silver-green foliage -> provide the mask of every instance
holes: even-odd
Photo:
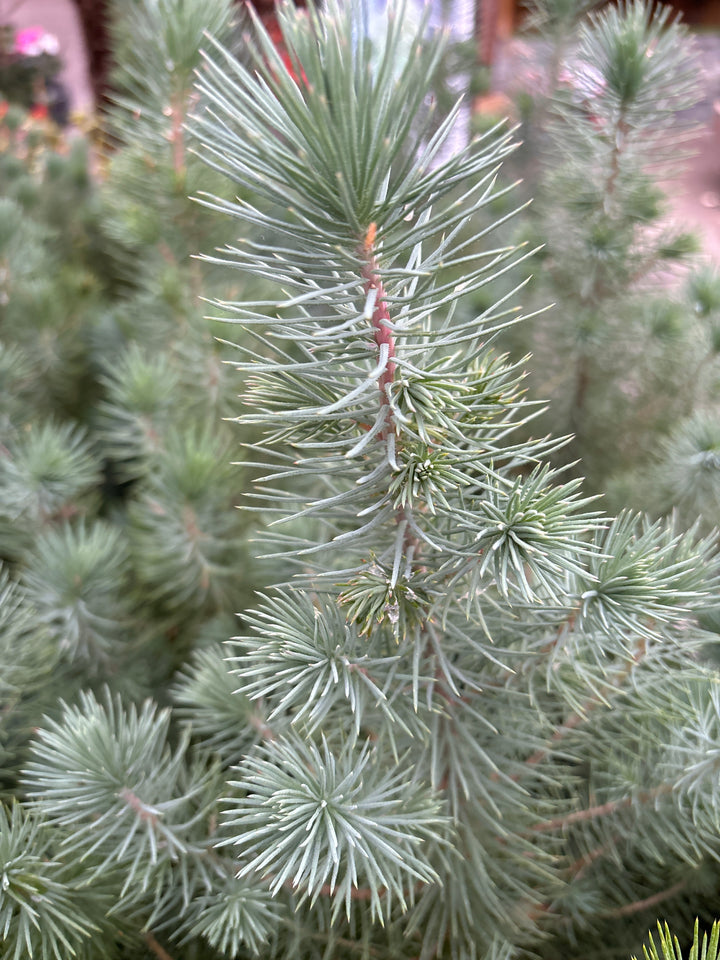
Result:
[[[78,899],[60,864],[49,857],[51,839],[38,817],[24,812],[18,804],[8,810],[0,807],[0,860],[1,866],[0,929],[8,951],[4,955],[13,960],[36,956],[46,960],[60,960],[67,955],[75,955],[79,946],[100,929],[90,918],[80,913]]]
[[[476,317],[455,313],[458,299],[505,275],[524,254],[483,239],[483,255],[471,259],[464,227],[497,195],[496,169],[512,145],[499,130],[445,162],[437,158],[444,131],[428,141],[421,70],[430,71],[438,47],[425,43],[423,58],[400,56],[401,16],[393,17],[376,61],[352,12],[330,4],[324,15],[288,13],[283,29],[296,76],[292,77],[263,33],[253,75],[219,49],[201,76],[200,90],[211,106],[195,123],[209,163],[256,191],[257,201],[206,203],[261,231],[262,240],[244,239],[212,258],[282,286],[278,300],[222,305],[255,346],[242,347],[251,411],[243,420],[266,429],[250,465],[264,469],[257,494],[276,518],[270,539],[276,550],[298,557],[295,583],[269,595],[236,645],[238,689],[266,709],[268,742],[242,764],[228,827],[241,851],[240,872],[259,871],[278,895],[288,881],[309,899],[308,926],[324,895],[332,900],[331,914],[367,929],[362,904],[385,900],[386,920],[402,924],[397,908],[409,907],[406,936],[422,957],[446,950],[459,957],[472,956],[497,935],[518,947],[550,903],[565,903],[579,930],[589,913],[593,868],[574,887],[571,849],[563,849],[556,831],[596,817],[581,810],[582,787],[569,787],[583,755],[598,755],[606,772],[589,788],[607,801],[613,830],[634,850],[658,840],[644,815],[629,752],[611,763],[617,728],[593,720],[595,712],[637,724],[643,775],[655,764],[653,787],[662,796],[677,773],[656,764],[660,749],[682,725],[680,706],[665,714],[652,708],[659,675],[667,679],[669,699],[693,709],[690,688],[672,678],[679,662],[703,642],[691,612],[705,594],[711,545],[626,515],[614,523],[591,511],[575,485],[541,463],[553,442],[518,439],[532,414],[516,391],[517,372],[492,354],[492,337],[518,317],[508,297]],[[414,761],[413,790],[425,784],[451,815],[451,831],[437,818],[423,855],[438,878],[417,894],[418,869],[404,866],[406,898],[393,908],[399,881],[379,843],[366,845],[334,798],[337,765],[353,754],[355,769],[393,770],[405,747]],[[677,835],[668,829],[666,856],[687,832],[687,811],[677,799]],[[597,883],[607,911],[632,892]],[[595,56],[611,56],[605,34],[593,39]],[[373,797],[370,782],[358,786],[357,810]],[[394,854],[401,858],[403,819],[397,814]],[[287,824],[288,841],[272,838],[271,823]],[[628,13],[647,28],[649,14],[636,4]],[[713,675],[695,666],[696,683],[714,683]],[[611,815],[638,806],[629,823]],[[639,886],[662,882],[651,870]],[[368,812],[366,830],[382,822]],[[620,850],[600,829],[614,857]]]
[[[185,254],[201,241],[204,211],[187,198],[185,141],[169,139],[196,100],[192,75],[200,60],[199,43],[205,28],[227,39],[234,18],[231,0],[204,3],[165,0],[117,5],[117,33],[126,39],[118,48],[118,102],[110,112],[110,126],[118,138],[106,178],[90,176],[88,151],[80,137],[53,150],[39,129],[26,131],[5,117],[0,138],[0,189],[9,191],[0,200],[0,560],[19,583],[43,628],[37,659],[76,668],[75,685],[89,676],[121,675],[136,689],[150,690],[153,676],[168,678],[194,642],[194,627],[219,612],[233,612],[242,604],[244,556],[237,543],[246,524],[235,509],[243,477],[226,466],[233,428],[221,419],[229,414],[236,394],[219,348],[202,316],[198,268]],[[151,242],[121,222],[133,207],[142,207],[154,228]],[[15,703],[13,709],[27,708],[21,726],[35,726],[47,704],[34,713],[30,695]],[[158,672],[137,664],[138,651],[143,651]],[[13,666],[3,654],[0,672],[9,675]]]
[[[555,20],[548,14],[549,61],[527,132],[535,152],[526,154],[528,175],[538,200],[525,231],[544,244],[543,269],[535,282],[538,301],[556,304],[518,335],[517,350],[532,351],[532,388],[537,396],[554,401],[543,423],[554,432],[576,434],[564,457],[583,460],[583,471],[593,490],[605,492],[608,476],[637,466],[656,451],[658,436],[705,397],[714,367],[713,321],[700,315],[692,282],[684,290],[678,279],[699,243],[667,217],[669,205],[662,186],[675,190],[668,178],[691,148],[700,67],[688,30],[673,20],[671,7],[627,0],[604,6],[578,24],[575,16]],[[615,497],[612,504],[648,507],[647,498],[641,494]]]
[[[270,521],[267,550],[291,558],[296,576],[271,590],[244,616],[227,665],[210,642],[186,666],[173,692],[185,730],[176,741],[166,712],[87,696],[38,733],[24,784],[54,835],[58,856],[78,865],[90,885],[103,874],[117,883],[116,922],[176,938],[172,949],[287,958],[375,957],[509,960],[532,953],[549,959],[597,945],[599,935],[625,950],[637,931],[631,920],[647,901],[672,903],[720,852],[716,828],[719,797],[709,747],[720,724],[716,672],[702,660],[707,638],[693,617],[717,582],[712,542],[630,515],[605,519],[564,475],[543,463],[557,441],[523,438],[535,414],[519,388],[520,370],[494,351],[496,334],[519,319],[510,294],[475,317],[456,310],[459,299],[512,272],[525,251],[494,244],[488,229],[477,257],[465,229],[498,196],[497,170],[513,146],[501,129],[443,161],[439,154],[452,117],[433,135],[425,90],[443,43],[420,24],[409,48],[404,7],[393,10],[378,48],[365,37],[358,5],[328,2],[323,11],[285,9],[282,24],[293,73],[259,26],[252,70],[214,46],[197,81],[205,109],[193,126],[208,161],[247,190],[252,199],[203,198],[209,209],[233,216],[250,235],[219,251],[211,261],[274,284],[272,294],[218,304],[243,337],[234,363],[246,374],[249,412],[248,468],[259,477],[253,506]],[[212,445],[188,465],[168,446],[167,471],[143,478],[149,498],[159,484],[190,503],[206,483],[225,483],[210,467]],[[136,533],[161,555],[167,546],[145,512],[133,517]],[[157,579],[157,600],[172,605],[172,591]],[[167,542],[179,556],[180,534]]]
[[[222,637],[227,638],[255,570],[239,546],[248,522],[236,509],[244,477],[228,465],[234,426],[224,421],[234,410],[237,388],[204,316],[200,293],[240,294],[237,282],[200,288],[200,266],[186,255],[203,243],[211,216],[186,196],[194,188],[182,120],[197,100],[192,87],[203,29],[228,40],[234,14],[232,1],[163,0],[158,3],[116,3],[117,29],[129,43],[116,51],[118,102],[104,116],[115,138],[110,163],[75,130],[67,138],[10,110],[0,118],[0,423],[0,795],[22,796],[18,781],[34,730],[60,717],[59,697],[74,705],[80,689],[110,682],[116,692],[140,698],[163,687],[205,637],[204,628],[216,618],[226,617]],[[126,925],[123,942],[138,946]],[[205,167],[195,158],[192,175]]]

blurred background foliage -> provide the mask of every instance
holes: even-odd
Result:
[[[669,195],[678,189],[684,161],[697,149],[701,98],[709,96],[701,87],[701,61],[692,35],[676,22],[671,39],[666,28],[678,18],[669,6],[608,5],[580,0],[531,0],[524,38],[532,55],[519,58],[500,107],[518,122],[519,147],[500,176],[522,182],[507,198],[505,213],[518,204],[518,192],[530,205],[507,222],[506,239],[537,251],[529,262],[524,311],[535,315],[499,338],[498,345],[526,367],[528,396],[548,408],[538,415],[532,430],[570,438],[553,459],[584,479],[587,491],[604,495],[604,506],[612,513],[629,506],[660,516],[674,511],[686,527],[698,519],[707,530],[720,523],[720,478],[716,429],[720,367],[720,274],[702,248],[702,239],[685,228],[671,210]],[[480,130],[495,120],[496,105],[489,114],[478,112],[474,121]],[[479,312],[498,295],[488,288],[473,305]],[[629,11],[620,31],[619,18]]]
[[[0,119],[0,555],[4,603],[0,662],[5,708],[0,715],[0,787],[13,789],[28,734],[46,712],[54,712],[59,689],[71,700],[79,688],[107,683],[135,699],[150,695],[164,703],[168,683],[192,652],[235,631],[234,617],[268,575],[247,558],[248,516],[236,510],[246,479],[241,469],[229,466],[240,446],[235,426],[237,382],[230,351],[216,338],[221,324],[206,320],[208,297],[231,301],[258,294],[258,287],[203,267],[194,255],[233,238],[234,230],[188,198],[201,188],[222,196],[238,192],[197,160],[184,126],[189,112],[200,105],[193,86],[205,28],[232,46],[239,34],[238,13],[229,0],[209,0],[191,17],[174,18],[168,4],[120,4],[112,32],[117,66],[112,76],[113,101],[102,121],[104,136],[60,129],[10,103]]]

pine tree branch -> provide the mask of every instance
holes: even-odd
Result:
[[[389,444],[393,429],[392,421],[393,417],[390,407],[389,388],[394,379],[397,366],[395,361],[396,351],[395,339],[390,326],[390,316],[386,301],[383,282],[379,272],[379,266],[375,252],[375,244],[377,233],[377,225],[373,222],[369,226],[359,252],[363,262],[362,275],[365,282],[364,291],[366,299],[375,292],[375,299],[371,322],[374,332],[374,340],[382,357],[383,349],[387,349],[387,364],[385,370],[378,379],[378,385],[381,395],[381,404],[388,408],[387,419],[378,439]],[[419,546],[417,539],[411,535],[404,507],[397,511],[395,521],[397,526],[403,525],[404,529],[403,541],[404,553],[407,557],[411,547]],[[394,460],[396,455],[388,449],[389,459]]]
[[[373,896],[373,891],[369,888],[364,888],[352,887],[350,894],[350,899],[354,901],[363,902],[368,902],[372,900]],[[336,887],[330,884],[325,884],[319,891],[319,896],[327,897],[331,897],[335,895]],[[380,888],[377,892],[378,896],[384,897],[386,893],[385,888]],[[294,886],[291,884],[286,884],[287,888],[294,892]]]
[[[526,759],[525,763],[530,766],[536,765],[546,759],[553,751],[553,747],[565,738],[567,734],[579,726],[587,720],[587,714],[576,713],[570,716],[562,725],[557,728],[552,737],[548,747],[539,749]],[[599,705],[600,701],[596,700],[588,703],[588,712]],[[515,779],[519,779],[519,775],[515,775]]]
[[[591,358],[585,347],[581,345],[577,357],[574,374],[574,386],[571,421],[572,431],[582,439],[583,433],[585,405],[591,378],[589,365]],[[620,171],[621,159],[629,127],[625,118],[624,108],[620,114],[616,127],[612,133],[613,146],[606,186],[603,195],[602,205],[605,216],[612,219],[612,206],[615,197]],[[592,283],[581,300],[585,305],[598,303],[602,301],[605,291],[598,289],[601,273],[596,273]]]
[[[535,751],[525,762],[528,766],[533,766],[541,762],[551,754],[555,745],[562,741],[567,735],[587,721],[590,714],[599,707],[608,704],[602,699],[598,697],[586,702],[584,709],[573,714],[561,725],[555,731],[548,746]],[[622,694],[625,682],[629,677],[633,669],[641,662],[647,651],[647,641],[641,637],[636,646],[636,650],[630,660],[625,664],[611,683],[613,689]],[[574,623],[578,612],[576,608],[561,629],[567,624],[570,628]],[[518,774],[513,779],[519,779]]]
[[[119,797],[127,803],[139,819],[148,823],[155,827],[158,822],[158,815],[150,811],[147,807],[134,792],[127,788],[123,788],[119,793]]]
[[[630,916],[642,911],[653,907],[685,889],[688,883],[687,878],[677,882],[664,890],[644,899],[631,902],[609,912],[604,915],[612,917]]]
[[[146,932],[144,935],[144,939],[148,947],[155,955],[160,960],[173,960],[173,958],[158,942],[151,932]]]
[[[587,702],[585,709],[572,715],[562,724],[557,728],[552,736],[548,746],[537,750],[524,761],[526,765],[532,767],[544,761],[554,752],[554,748],[570,733],[588,721],[589,714],[604,703],[601,699],[597,698]],[[514,774],[511,778],[517,781],[521,779],[521,774]]]
[[[570,878],[577,879],[590,867],[593,862],[601,857],[611,849],[611,845],[605,842],[583,855],[570,864],[567,871]]]
[[[185,170],[185,151],[183,127],[184,120],[183,113],[178,103],[171,108],[172,112],[172,124],[169,138],[172,145],[173,157],[173,166],[175,174],[179,183],[184,176]]]
[[[611,205],[615,196],[620,170],[621,160],[629,128],[624,109],[621,109],[616,128],[613,132],[613,149],[611,158],[609,175],[603,197],[603,208],[606,215],[611,216]]]
[[[378,384],[384,405],[390,405],[387,390],[394,378],[396,368],[395,357],[395,340],[390,327],[390,317],[385,297],[385,293],[374,248],[377,232],[377,225],[371,222],[359,251],[363,263],[362,274],[365,284],[364,290],[366,298],[375,290],[374,308],[371,319],[375,341],[382,357],[383,346],[387,347],[387,364],[385,370],[378,379]],[[388,433],[389,425],[386,425],[381,435],[386,440]]]
[[[531,829],[535,832],[553,831],[562,829],[575,823],[609,815],[638,803],[645,804],[658,797],[670,793],[673,789],[673,784],[664,783],[649,791],[646,791],[635,796],[629,796],[573,812],[564,816],[534,824]]]
[[[254,712],[250,712],[247,719],[249,723],[261,736],[265,740],[276,740],[276,734],[260,716]]]
[[[605,803],[573,812],[564,816],[534,824],[531,829],[536,832],[552,831],[562,829],[575,823],[593,819],[611,814],[619,810],[630,806],[637,798],[625,797],[620,800],[610,801]]]

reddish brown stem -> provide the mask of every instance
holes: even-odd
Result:
[[[173,958],[158,942],[151,932],[146,932],[144,935],[144,939],[149,949],[161,960],[173,960]]]
[[[171,128],[167,138],[171,141],[172,148],[173,166],[174,172],[178,180],[183,179],[185,174],[185,147],[183,126],[185,117],[184,103],[182,97],[177,97],[170,108]]]
[[[665,783],[649,791],[639,794],[634,797],[630,796],[573,812],[564,816],[537,823],[531,829],[536,832],[552,831],[562,829],[575,823],[593,819],[611,814],[619,810],[629,807],[635,802],[644,804],[671,791],[673,785]]]
[[[605,212],[609,213],[609,205],[613,200],[616,192],[617,184],[620,172],[620,159],[625,147],[625,140],[629,130],[629,126],[625,118],[625,113],[623,109],[615,133],[613,150],[610,167],[610,171],[604,193],[604,200]]]
[[[154,825],[156,824],[158,819],[156,815],[147,810],[145,806],[138,796],[132,791],[126,787],[119,792],[120,798],[125,801],[128,805],[138,816],[142,820]]]
[[[360,888],[352,887],[350,895],[350,899],[356,901],[369,901],[372,897],[372,891],[368,888]],[[326,883],[319,891],[321,896],[332,896],[335,892],[335,888]],[[378,896],[381,897],[385,894],[385,889],[383,888],[378,891]]]
[[[587,702],[583,711],[570,716],[554,733],[548,747],[537,750],[524,762],[529,765],[534,765],[542,761],[552,753],[553,746],[561,741],[567,734],[575,729],[587,720],[590,713],[606,702],[597,698]],[[638,643],[635,653],[617,674],[612,678],[612,689],[620,691],[634,668],[643,658],[647,651],[647,642],[642,638]],[[574,622],[575,612],[568,622],[571,626]],[[519,779],[518,775],[513,779]]]
[[[633,797],[625,797],[620,800],[614,801],[609,801],[605,803],[573,812],[564,816],[541,822],[533,825],[532,830],[538,832],[552,831],[564,828],[578,822],[608,815],[631,805],[633,801]]]
[[[352,887],[350,895],[351,900],[364,902],[372,899],[373,894],[369,888],[363,887]],[[322,896],[331,896],[336,892],[336,888],[328,884],[323,885],[318,893]],[[414,892],[419,893],[427,885],[419,881],[414,885]],[[381,898],[386,894],[386,888],[383,887],[378,889],[377,896]]]
[[[363,259],[362,275],[365,282],[364,290],[367,297],[374,289],[376,296],[371,322],[374,332],[374,338],[379,350],[386,344],[388,349],[388,358],[385,370],[377,383],[381,391],[383,403],[388,404],[386,388],[393,381],[396,369],[395,356],[395,341],[390,326],[390,317],[385,298],[385,292],[379,273],[377,260],[374,249],[377,227],[372,222],[360,247],[360,254]]]
[[[594,861],[608,852],[609,844],[602,844],[582,856],[570,864],[567,871],[571,878],[576,879],[580,877]]]
[[[681,880],[667,888],[647,898],[629,903],[610,912],[605,915],[615,917],[626,916],[634,914],[650,908],[682,891],[687,886],[687,880]]]
[[[248,717],[248,722],[260,735],[263,739],[271,741],[275,740],[276,736],[274,732],[257,713],[251,712]]]
[[[552,751],[552,746],[564,739],[567,733],[576,728],[588,718],[579,714],[575,714],[568,718],[566,722],[556,730],[551,739],[551,745],[547,748],[543,748],[536,751],[524,762],[529,765],[534,765],[539,763],[547,757]],[[598,702],[594,702],[589,705],[589,710],[594,708]]]

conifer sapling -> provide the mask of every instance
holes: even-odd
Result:
[[[522,370],[494,352],[496,333],[518,320],[515,291],[477,316],[461,316],[458,300],[512,271],[527,254],[484,237],[480,256],[464,228],[498,196],[497,168],[512,149],[511,137],[499,128],[443,162],[437,158],[454,116],[433,127],[425,91],[443,44],[420,23],[408,48],[405,8],[397,7],[376,47],[364,34],[360,9],[330,1],[323,11],[284,9],[281,23],[293,75],[258,24],[249,68],[213,45],[197,81],[203,103],[193,126],[208,163],[243,187],[237,201],[204,196],[206,207],[238,221],[244,235],[209,258],[214,266],[237,269],[274,285],[272,297],[218,301],[218,309],[242,333],[235,365],[245,373],[249,429],[247,469],[260,476],[251,506],[268,523],[269,554],[292,559],[296,575],[264,593],[230,646],[229,675],[220,646],[202,650],[185,666],[173,693],[184,734],[173,736],[169,711],[88,694],[38,732],[23,782],[31,809],[13,815],[4,863],[24,862],[33,878],[51,870],[40,854],[51,837],[57,882],[46,887],[46,912],[33,919],[30,889],[11,869],[0,903],[0,923],[17,959],[28,941],[39,956],[58,956],[61,942],[89,957],[142,930],[146,946],[162,957],[166,937],[175,956],[352,957],[555,958],[603,949],[625,955],[647,928],[647,905],[682,911],[684,891],[713,892],[719,792],[709,747],[720,733],[717,673],[702,660],[706,637],[692,617],[716,582],[711,542],[631,515],[604,519],[573,482],[544,463],[557,441],[526,438],[534,409],[522,399]],[[69,897],[76,906],[76,926],[56,920]]]

